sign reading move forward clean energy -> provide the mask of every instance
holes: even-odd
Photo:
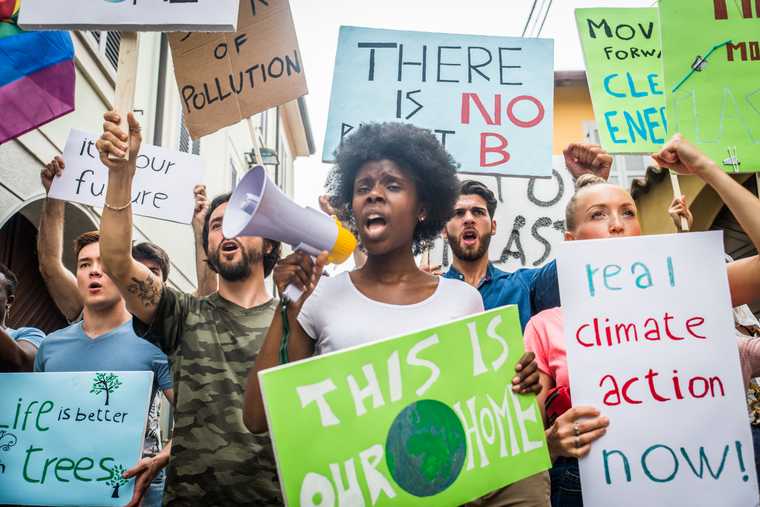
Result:
[[[137,464],[141,455],[153,377],[153,372],[78,372],[62,373],[0,374],[0,382],[4,395],[0,397],[0,505],[122,506],[128,503],[133,494],[134,480],[123,478],[122,473]]]
[[[664,88],[661,67],[660,35],[657,8],[591,8],[587,9],[576,9],[575,14],[585,59],[588,81],[601,143],[604,149],[612,153],[651,153],[660,149],[665,142],[667,129]]]
[[[419,505],[436,506],[461,504],[550,467],[540,410],[533,395],[515,395],[510,388],[515,366],[524,349],[516,305],[457,320],[438,327],[270,369],[259,373],[283,491],[288,505]]]
[[[327,128],[322,157],[325,162],[333,161],[335,151],[346,136],[363,123],[390,121],[409,122],[433,132],[461,166],[461,172],[523,176],[550,176],[553,114],[553,39],[494,37],[370,29],[344,26],[340,30]]]

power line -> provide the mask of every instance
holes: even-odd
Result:
[[[549,3],[540,26],[536,35],[536,37],[539,37],[541,33],[547,18],[550,10],[552,6],[553,0],[549,0]]]
[[[527,19],[521,36],[524,37],[527,31],[528,26],[535,10],[536,4],[537,4],[537,0],[533,0],[533,3]]]

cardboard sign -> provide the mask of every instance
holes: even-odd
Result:
[[[455,321],[435,328],[282,366],[259,373],[283,492],[289,505],[458,505],[550,467],[540,412],[533,395],[514,395],[511,389],[514,367],[524,350],[516,306],[510,306]]]
[[[759,499],[754,456],[729,295],[721,232],[714,232],[566,242],[559,248],[558,267],[561,298],[563,303],[568,364],[573,404],[594,406],[611,420],[606,435],[592,444],[590,454],[579,462],[585,507],[659,505],[714,506],[718,505],[755,506]]]
[[[602,147],[612,153],[651,153],[659,150],[667,138],[667,127],[663,78],[661,74],[661,58],[659,22],[657,8],[593,8],[589,9],[576,9],[575,14],[586,66],[588,82]]]
[[[483,182],[498,198],[501,194],[502,201],[498,202],[495,217],[497,224],[497,234],[491,237],[488,256],[499,268],[511,272],[524,267],[531,268],[541,266],[554,259],[556,246],[564,241],[565,219],[565,208],[574,191],[574,183],[572,177],[565,167],[564,157],[555,155],[552,159],[552,178],[502,179],[500,184],[495,177],[471,176],[465,178]],[[453,255],[448,245],[444,246],[444,240],[436,239],[431,255],[431,263],[435,266],[444,264],[444,249],[448,249],[446,268],[453,262]]]
[[[136,162],[137,170],[133,181],[132,200],[133,213],[139,215],[188,224],[192,219],[194,208],[193,187],[202,182],[202,163],[200,157],[149,145],[143,144]],[[61,176],[54,179],[49,193],[50,197],[102,208],[104,204],[108,180],[108,170],[101,162],[95,144],[98,137],[72,128],[63,155],[66,167]],[[126,203],[108,203],[114,206]]]
[[[302,59],[288,0],[270,0],[265,4],[241,0],[238,32],[231,34],[207,34],[197,33],[175,34],[169,36],[179,92],[184,112],[185,124],[193,140],[263,111],[301,97],[308,92]]]
[[[26,30],[110,30],[133,31],[223,31],[230,32],[235,30],[238,12],[238,0],[64,0],[24,0],[19,19],[19,25]]]
[[[696,2],[688,0],[670,0],[659,3],[669,131],[681,133],[693,142],[725,170],[731,172],[760,172],[760,88],[757,83],[760,72],[760,3],[747,0],[715,0],[711,2]]]
[[[363,123],[393,121],[409,122],[432,131],[461,166],[461,172],[521,176],[550,176],[553,111],[553,40],[383,30],[343,26],[340,30],[329,113],[322,158],[326,162],[334,161],[334,153],[346,135]]]
[[[133,495],[134,479],[126,480],[120,475],[140,460],[152,386],[153,372],[77,372],[64,373],[0,374],[0,382],[6,395],[0,398],[0,504],[73,506],[122,506],[127,504]]]

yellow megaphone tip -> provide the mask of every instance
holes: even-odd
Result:
[[[357,245],[356,239],[352,233],[342,225],[338,219],[334,218],[339,231],[334,245],[329,253],[328,258],[328,263],[339,264],[345,262],[354,251]]]

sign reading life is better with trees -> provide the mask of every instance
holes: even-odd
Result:
[[[438,327],[263,371],[260,377],[282,488],[289,506],[458,505],[550,467],[540,411],[533,395],[514,395],[511,389],[514,367],[524,350],[517,307],[510,306],[455,321]]]
[[[234,31],[236,26],[239,0],[68,0],[62,1],[52,0],[23,0],[19,23],[22,28],[32,30],[69,29],[94,30],[107,30],[120,29],[126,31],[176,31],[180,30],[215,31]]]
[[[202,182],[202,162],[199,156],[169,150],[159,147],[143,144],[140,153],[136,159],[136,171],[133,183],[132,204],[135,214],[182,223],[190,223],[193,215],[194,205],[193,187]],[[99,207],[104,207],[108,176],[108,170],[101,162],[95,144],[98,137],[72,128],[63,155],[66,165],[62,175],[53,180],[49,196],[53,198]]]
[[[604,149],[613,153],[649,153],[659,150],[665,141],[667,129],[664,88],[661,66],[660,34],[657,8],[591,8],[575,10],[577,25],[583,49],[588,81],[601,143]]]
[[[716,0],[712,1],[666,0],[659,3],[668,117],[671,131],[681,133],[695,143],[726,171],[755,172],[760,171],[760,25],[760,3],[752,0]],[[739,163],[735,168],[732,164],[732,159]]]
[[[553,40],[499,37],[384,30],[343,26],[340,30],[328,120],[322,157],[325,162],[334,161],[334,152],[346,136],[363,123],[389,121],[409,122],[433,132],[461,166],[461,172],[521,176],[551,176],[551,160],[553,112]]]
[[[573,404],[594,406],[611,420],[606,435],[592,444],[591,453],[579,462],[584,505],[590,507],[664,505],[715,506],[756,506],[759,500],[754,455],[731,309],[721,233],[715,232],[567,242],[560,247],[558,259],[559,284],[564,313],[568,363]]]
[[[296,33],[288,0],[270,0],[266,2],[241,0],[238,32],[229,34],[180,33],[169,36],[178,87],[184,113],[185,124],[194,140],[265,110],[298,98],[307,93],[306,79]]]
[[[126,480],[120,475],[140,460],[153,378],[153,372],[78,372],[65,373],[0,374],[4,395],[0,399],[0,504],[22,505],[89,506],[122,506],[129,502],[133,494],[134,480]]]

